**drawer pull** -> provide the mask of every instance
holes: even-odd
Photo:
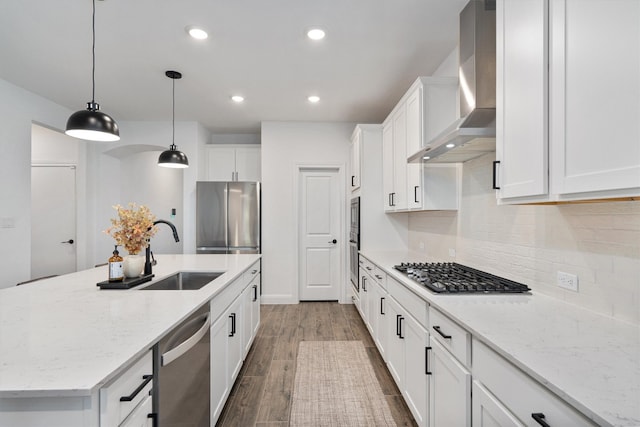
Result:
[[[373,270],[372,269],[372,268],[368,266],[364,267],[369,271]]]
[[[231,331],[229,335],[227,336],[231,337],[234,337],[236,332],[236,313],[232,313],[228,316],[231,320]]]
[[[426,347],[425,348],[425,375],[432,375],[432,372],[429,371],[428,363],[428,359],[429,351],[430,349],[431,351],[432,347],[428,346]]]
[[[444,338],[447,339],[451,339],[452,337],[451,335],[447,335],[441,331],[441,330],[440,326],[433,326],[433,329],[440,335]]]
[[[127,402],[132,401],[149,382],[153,380],[153,375],[143,375],[143,382],[129,395],[120,397],[120,401],[123,402]]]
[[[362,278],[362,288],[364,292],[367,292],[366,285],[366,278],[364,275]]]
[[[254,285],[252,286],[253,290],[254,293],[252,302],[256,302],[257,300],[257,285]]]
[[[552,427],[543,419],[545,419],[545,415],[542,413],[532,413],[531,415],[534,420],[540,425],[544,427]]]
[[[400,318],[402,317],[401,315],[397,315],[396,318],[396,335],[399,336],[400,336]]]
[[[497,165],[501,164],[500,163],[500,161],[493,161],[493,174],[492,189],[499,190],[500,188],[497,183]]]
[[[382,280],[383,277],[379,275],[375,275],[375,276],[378,280]]]
[[[400,339],[404,339],[405,338],[402,334],[402,322],[404,319],[404,317],[400,317],[399,322],[399,337]]]
[[[156,413],[149,413],[146,417],[152,419],[152,426],[154,427],[158,427],[158,414]]]
[[[380,313],[381,315],[385,315],[384,309],[384,305],[385,297],[381,297],[380,300]]]
[[[251,273],[252,275],[256,274],[258,270],[256,269],[252,270]]]

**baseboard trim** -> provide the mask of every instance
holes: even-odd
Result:
[[[261,304],[267,305],[282,304],[297,304],[300,302],[291,295],[264,295],[264,293],[261,297]]]

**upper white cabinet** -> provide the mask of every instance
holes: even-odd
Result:
[[[633,197],[640,194],[640,57],[640,3],[636,0],[623,0],[612,2],[605,0],[524,0],[516,2],[497,0],[497,100],[496,171],[497,198],[503,203],[548,202]]]
[[[261,181],[261,149],[260,145],[212,145],[205,146],[206,152],[206,176],[208,181]]]
[[[450,77],[419,77],[402,98],[383,124],[384,165],[384,204],[386,212],[392,212],[414,210],[431,210],[458,209],[459,166],[455,164],[442,164],[437,166],[437,171],[432,173],[438,178],[446,178],[446,181],[431,182],[432,166],[419,163],[407,164],[407,157],[417,151],[457,118],[456,102],[457,88],[457,79]]]
[[[360,188],[361,178],[362,173],[361,170],[361,165],[362,161],[361,157],[362,145],[362,131],[360,127],[356,127],[352,135],[351,141],[351,145],[350,162],[351,166],[350,185],[351,191],[354,191]]]

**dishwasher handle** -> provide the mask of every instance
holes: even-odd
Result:
[[[211,325],[210,320],[210,313],[206,313],[196,319],[200,320],[204,319],[204,323],[200,329],[191,336],[178,345],[161,355],[161,366],[166,366],[181,356],[195,346],[209,331]]]

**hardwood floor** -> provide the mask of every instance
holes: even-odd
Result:
[[[297,350],[299,342],[305,340],[362,340],[382,390],[386,398],[397,426],[416,426],[409,410],[399,392],[354,305],[343,305],[333,302],[304,302],[296,305],[261,305],[261,327],[217,424],[219,427],[236,426],[276,427],[289,425],[289,417],[296,365]]]

